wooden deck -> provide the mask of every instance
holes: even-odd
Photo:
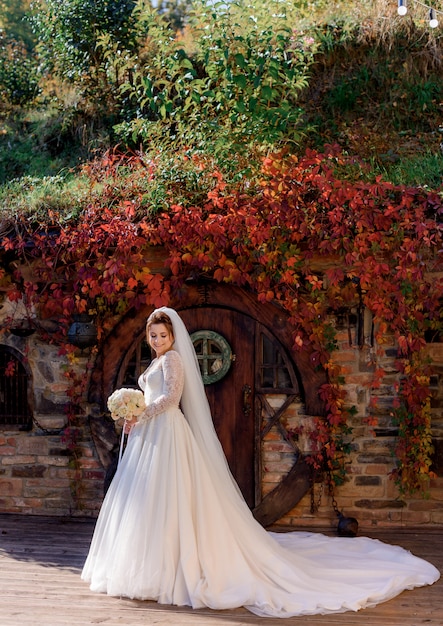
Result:
[[[173,625],[194,626],[239,626],[243,625],[294,626],[443,626],[443,580],[432,586],[404,592],[396,598],[375,608],[347,614],[301,617],[282,620],[256,617],[243,608],[228,611],[194,610],[159,605],[155,603],[125,600],[91,592],[79,575],[87,553],[94,525],[92,520],[48,518],[2,514],[0,520],[0,625],[5,626],[82,626],[87,625],[122,626]],[[392,543],[396,543],[429,560],[443,572],[443,528],[419,529],[405,529],[361,533]]]

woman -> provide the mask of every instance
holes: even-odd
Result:
[[[214,429],[194,349],[183,322],[173,309],[163,308],[152,313],[147,323],[147,339],[157,356],[139,379],[147,407],[137,421],[133,420],[124,456],[103,503],[82,575],[93,590],[131,598],[155,600],[162,603],[221,609],[244,606],[257,615],[280,617],[341,612],[371,606],[389,599],[406,589],[433,583],[440,577],[434,566],[399,547],[366,538],[332,538],[316,533],[268,533],[255,521],[232,476]]]

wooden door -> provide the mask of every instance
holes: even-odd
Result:
[[[242,313],[223,308],[199,306],[194,308],[182,309],[179,313],[191,334],[200,331],[212,331],[223,337],[231,347],[233,356],[229,370],[221,379],[205,386],[212,413],[214,424],[228,461],[231,470],[248,504],[252,508],[255,504],[255,449],[254,383],[255,377],[255,321],[250,317]]]

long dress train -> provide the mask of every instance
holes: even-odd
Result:
[[[256,522],[235,485],[226,486],[226,477],[218,478],[221,469],[202,447],[179,406],[183,386],[184,372],[181,354],[172,350],[154,361],[138,382],[144,391],[148,408],[145,419],[132,428],[123,458],[104,500],[82,575],[94,591],[131,598],[156,600],[160,603],[224,609],[243,606],[259,616],[287,617],[299,615],[335,613],[372,606],[389,599],[406,589],[434,583],[440,576],[435,566],[399,547],[364,537],[341,538],[306,532],[268,533]]]

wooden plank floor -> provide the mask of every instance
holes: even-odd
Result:
[[[243,625],[294,626],[443,626],[443,580],[432,586],[407,591],[390,601],[373,608],[358,612],[326,616],[313,616],[284,619],[258,618],[243,608],[224,611],[197,610],[158,605],[152,602],[131,601],[93,593],[79,577],[88,549],[94,525],[92,520],[48,518],[1,514],[0,522],[0,626],[83,626],[87,625],[122,626],[172,625],[195,626],[239,626]],[[392,543],[397,543],[432,562],[443,572],[443,527],[417,530],[407,529],[361,533]]]

